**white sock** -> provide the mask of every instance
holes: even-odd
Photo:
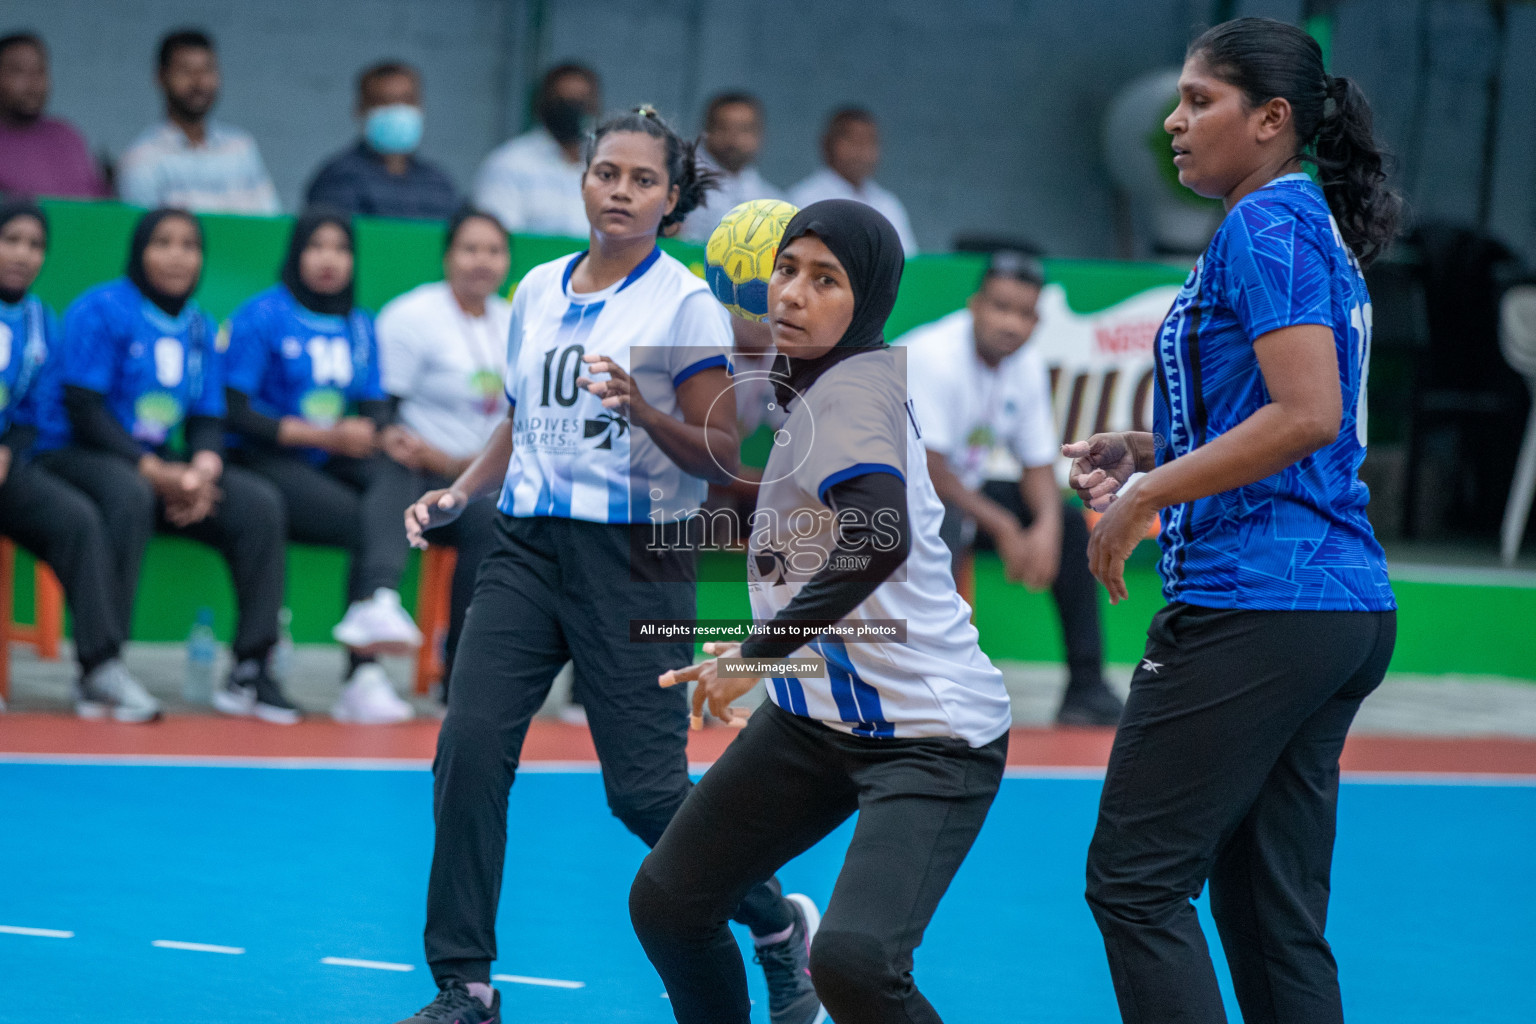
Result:
[[[466,989],[489,1009],[494,1001],[494,989],[487,983],[466,983]]]
[[[761,936],[753,934],[752,939],[754,947],[758,948],[779,943],[790,938],[794,930],[794,924],[779,932]]]

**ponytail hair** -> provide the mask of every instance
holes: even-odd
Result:
[[[591,134],[586,145],[585,164],[589,169],[598,144],[604,136],[617,132],[631,132],[644,134],[663,141],[668,185],[678,187],[678,198],[673,210],[661,219],[659,233],[684,220],[687,215],[702,204],[708,191],[718,187],[719,174],[700,165],[697,156],[698,140],[685,140],[649,105],[642,105],[605,121]]]
[[[1279,96],[1289,102],[1299,147],[1298,157],[1316,166],[1319,182],[1344,240],[1363,266],[1368,266],[1393,241],[1404,209],[1401,196],[1386,185],[1386,154],[1374,138],[1372,110],[1361,89],[1349,79],[1325,73],[1320,46],[1309,34],[1291,24],[1267,18],[1244,17],[1216,25],[1199,36],[1188,48],[1187,58],[1201,57],[1214,76],[1240,89],[1252,108]]]

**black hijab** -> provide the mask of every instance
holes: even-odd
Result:
[[[328,294],[318,293],[305,284],[300,274],[300,261],[302,254],[315,233],[321,227],[328,224],[335,225],[345,234],[348,246],[355,255],[356,251],[355,239],[349,215],[337,210],[324,208],[311,208],[299,216],[294,225],[286,257],[280,273],[280,279],[302,306],[315,313],[345,316],[353,309],[356,273],[355,264],[352,277],[341,290]]]
[[[138,221],[132,236],[126,275],[144,296],[173,318],[179,315],[198,286],[196,279],[185,295],[171,295],[160,290],[150,283],[144,268],[143,255],[156,228],[167,219],[182,218],[192,223],[201,245],[203,238],[200,223],[187,211],[169,208],[162,208],[147,213]]]
[[[20,217],[31,217],[37,220],[42,227],[45,251],[47,246],[48,224],[46,216],[41,209],[31,202],[21,201],[8,201],[0,205],[0,232],[12,221]],[[0,288],[0,300],[10,305],[19,302],[27,295],[25,289],[18,293],[12,293]]]
[[[833,199],[814,203],[800,210],[786,227],[779,250],[806,234],[815,234],[827,247],[846,270],[854,298],[854,310],[848,329],[829,352],[813,360],[778,356],[773,370],[775,394],[785,410],[797,394],[803,394],[824,373],[843,359],[887,347],[882,332],[896,300],[905,257],[898,234],[889,221],[868,205],[853,200]]]

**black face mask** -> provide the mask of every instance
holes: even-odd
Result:
[[[577,141],[582,137],[587,113],[585,105],[575,101],[554,97],[544,102],[538,112],[539,118],[554,139],[562,145],[568,145]]]
[[[812,360],[778,355],[773,369],[775,393],[782,407],[788,410],[790,402],[810,388],[821,375],[842,360],[887,347],[882,332],[895,303],[904,266],[904,252],[894,227],[878,212],[858,201],[837,199],[816,202],[800,210],[787,225],[779,249],[810,233],[819,238],[842,264],[854,295],[854,312],[847,330],[830,351]]]

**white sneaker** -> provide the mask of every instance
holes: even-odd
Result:
[[[99,719],[109,716],[120,723],[141,723],[153,721],[161,716],[161,706],[129,672],[121,660],[114,658],[99,666],[88,675],[77,681],[75,691],[75,705],[78,716],[88,719]]]
[[[422,634],[402,606],[398,592],[387,588],[378,588],[369,599],[352,603],[341,621],[333,629],[333,636],[339,643],[356,650],[372,653],[409,653],[422,643]]]
[[[332,717],[339,722],[358,724],[393,724],[409,720],[415,715],[412,706],[398,695],[383,668],[375,663],[360,665],[345,684],[338,700],[331,710]]]

